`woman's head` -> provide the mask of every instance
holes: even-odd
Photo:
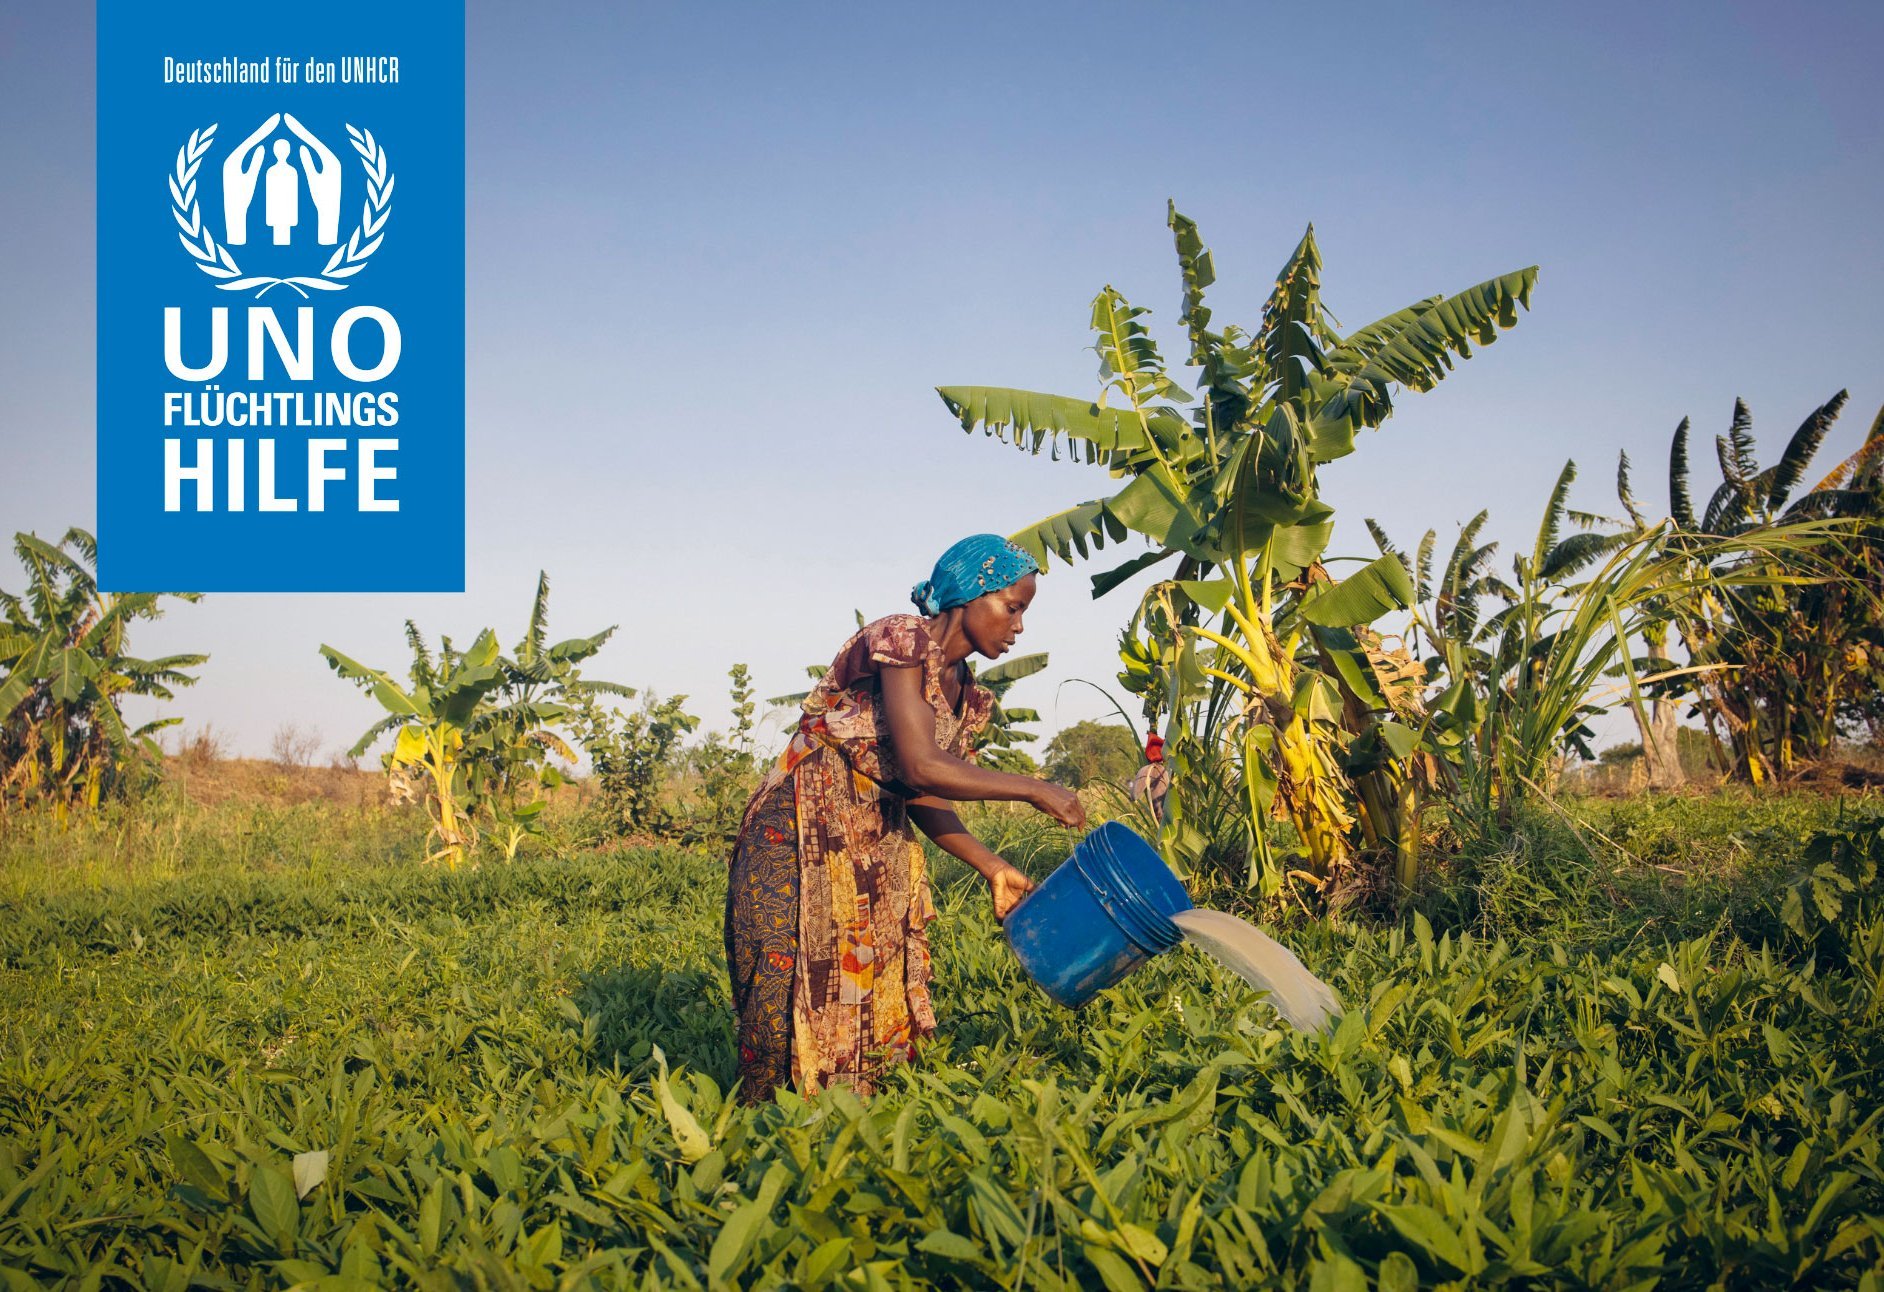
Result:
[[[912,600],[923,614],[933,616],[961,608],[961,627],[974,650],[991,659],[1005,652],[1023,630],[1023,617],[1035,594],[1038,563],[1024,550],[995,534],[978,534],[955,543],[938,560],[929,578],[912,589]]]

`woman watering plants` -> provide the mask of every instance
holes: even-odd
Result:
[[[923,854],[912,825],[983,876],[999,919],[1034,885],[968,832],[952,808],[959,801],[1022,801],[1072,828],[1084,827],[1084,810],[1072,791],[1043,780],[981,768],[972,761],[973,738],[989,722],[993,695],[974,683],[965,662],[970,653],[996,659],[1013,645],[1035,593],[1038,566],[1029,554],[998,536],[983,534],[955,543],[911,594],[921,615],[895,614],[866,625],[841,647],[830,669],[805,699],[798,730],[749,803],[734,848],[725,918],[725,938],[737,1023],[742,1098],[759,1103],[787,1084],[807,1093],[838,1082],[868,1093],[888,1065],[912,1058],[916,1041],[934,1032],[926,925],[933,916]]]

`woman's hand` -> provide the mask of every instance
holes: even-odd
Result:
[[[996,920],[1004,920],[1026,894],[1034,890],[1035,883],[1015,867],[1004,862],[987,875]]]
[[[1086,825],[1086,814],[1083,804],[1073,790],[1049,781],[1038,781],[1037,789],[1031,800],[1033,806],[1063,825],[1076,830],[1083,830]]]

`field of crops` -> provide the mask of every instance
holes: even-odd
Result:
[[[442,1287],[1385,1287],[1494,1283],[1593,1286],[1880,1286],[1884,1223],[1878,1072],[1884,1071],[1884,923],[1863,879],[1881,836],[1876,809],[1827,799],[1607,806],[1576,829],[1543,823],[1433,892],[1425,914],[1284,931],[1352,1007],[1332,1036],[1280,1032],[1250,992],[1189,950],[1165,957],[1077,1016],[1052,1007],[1022,979],[970,878],[943,870],[936,944],[941,1036],[889,1090],[865,1103],[843,1091],[751,1112],[727,1098],[733,1055],[718,938],[723,862],[700,852],[578,849],[456,873],[414,866],[423,823],[317,804],[113,813],[63,835],[42,821],[0,836],[0,1264],[9,1287],[367,1286],[407,1278]]]

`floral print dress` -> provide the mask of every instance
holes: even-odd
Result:
[[[881,698],[882,668],[920,668],[922,693],[935,711],[937,747],[965,760],[992,712],[993,695],[965,678],[959,710],[945,698],[943,654],[919,616],[903,614],[872,621],[849,640],[804,703],[797,733],[750,801],[734,848],[725,918],[725,939],[737,1024],[742,1098],[757,1103],[788,1083],[806,1094],[840,1081],[867,1094],[888,1065],[912,1058],[917,1040],[935,1032],[926,926],[933,916],[923,852],[908,818],[907,801],[915,793],[901,782]]]

